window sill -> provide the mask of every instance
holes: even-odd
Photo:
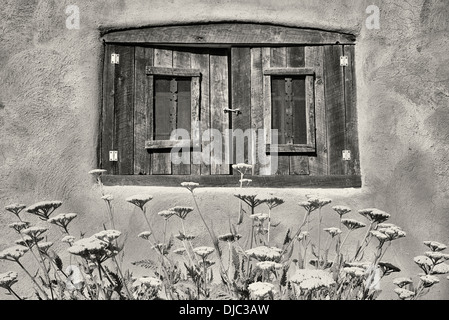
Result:
[[[183,182],[190,181],[199,183],[203,187],[238,187],[239,181],[239,176],[235,175],[209,175],[199,176],[177,175],[102,175],[102,183],[107,186],[154,186],[177,187]],[[347,175],[313,176],[300,175],[290,176],[283,176],[278,175],[274,176],[246,176],[244,177],[252,180],[250,187],[263,188],[360,188],[362,184],[360,175],[355,175],[351,176]]]

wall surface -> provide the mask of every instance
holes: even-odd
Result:
[[[446,0],[373,1],[347,0],[326,1],[322,0],[252,0],[248,1],[224,0],[3,0],[0,18],[0,208],[14,202],[29,204],[43,200],[63,200],[63,205],[57,212],[77,212],[80,218],[73,230],[76,236],[82,230],[88,235],[101,230],[105,219],[105,208],[98,189],[87,172],[97,166],[96,152],[100,105],[100,83],[102,46],[99,29],[199,22],[236,21],[270,23],[299,27],[308,27],[353,33],[357,36],[356,56],[360,150],[363,185],[361,189],[332,190],[276,189],[263,190],[283,197],[287,202],[274,213],[274,219],[283,222],[275,230],[274,243],[281,242],[288,226],[298,224],[302,214],[297,202],[305,199],[305,194],[318,193],[333,199],[333,204],[349,205],[353,210],[352,216],[357,218],[356,210],[374,206],[390,213],[393,221],[407,231],[407,237],[394,243],[385,259],[402,268],[401,276],[415,276],[419,271],[412,258],[426,250],[421,241],[432,240],[449,243],[449,182],[448,178],[449,148],[447,141],[449,137],[449,55],[449,7]],[[125,264],[138,274],[146,271],[129,264],[151,254],[135,235],[144,230],[142,217],[133,206],[124,201],[125,197],[138,193],[148,193],[155,196],[149,207],[152,213],[176,205],[194,205],[186,189],[177,188],[124,187],[106,187],[106,192],[113,195],[118,229],[127,235]],[[236,215],[238,201],[233,195],[235,189],[205,189],[198,190],[201,206],[219,234],[224,233],[228,214]],[[0,250],[8,247],[17,237],[6,225],[14,220],[12,215],[3,211],[0,215]],[[366,29],[366,7],[374,2],[381,9],[380,30]],[[66,29],[66,6],[76,4],[80,10],[80,30]],[[188,227],[191,232],[199,234],[196,244],[206,244],[208,239],[196,212],[192,212]],[[440,299],[449,299],[449,284],[441,283],[429,297]],[[386,284],[381,298],[392,298],[392,285]],[[0,273],[16,267],[7,262],[0,262]],[[153,213],[150,219],[161,229],[162,221]],[[332,225],[332,212],[326,211],[328,227]],[[57,240],[61,235],[56,232],[49,234],[49,240]],[[170,225],[169,230],[177,233],[179,225]],[[55,251],[65,252],[65,246],[56,246]],[[0,291],[0,298],[9,298]]]

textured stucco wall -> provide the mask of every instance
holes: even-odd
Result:
[[[76,228],[91,234],[102,229],[104,205],[87,171],[96,167],[96,151],[100,102],[100,78],[102,46],[99,37],[99,27],[121,27],[215,21],[249,21],[350,32],[357,35],[356,63],[357,69],[359,132],[363,188],[342,190],[265,190],[284,197],[287,202],[274,215],[283,224],[276,229],[275,242],[281,242],[288,225],[297,224],[300,211],[296,203],[312,192],[332,197],[335,204],[349,205],[355,210],[367,207],[377,207],[391,213],[393,222],[403,227],[408,237],[395,243],[386,259],[402,268],[404,276],[417,274],[418,270],[411,259],[425,250],[422,240],[449,242],[448,151],[449,123],[449,59],[448,53],[449,9],[445,0],[374,1],[381,9],[380,30],[369,30],[365,28],[366,8],[373,1],[351,0],[276,0],[233,1],[229,0],[100,0],[4,0],[0,16],[0,208],[13,202],[33,203],[42,200],[58,199],[65,202],[58,212],[78,212],[80,217]],[[150,209],[154,212],[176,205],[193,205],[187,190],[178,188],[123,187],[107,187],[106,192],[114,195],[119,229],[128,234],[126,264],[145,257],[149,252],[135,235],[144,230],[142,218],[124,198],[135,193],[147,192],[155,196]],[[235,215],[238,200],[232,196],[235,189],[200,189],[201,205],[219,233],[228,231],[224,228],[228,213]],[[65,8],[71,3],[80,7],[81,23],[79,31],[65,29]],[[0,218],[0,249],[7,247],[17,236],[5,226],[13,220],[11,214],[1,213]],[[193,213],[189,229],[200,234],[197,244],[208,241],[197,214]],[[434,290],[432,298],[449,299],[449,286],[445,283]],[[0,262],[0,273],[14,268],[9,264]],[[386,285],[384,298],[390,297],[392,288]],[[49,240],[57,239],[61,235],[54,231]],[[170,230],[176,232],[179,226],[173,225]],[[157,216],[151,220],[160,224]],[[1,291],[0,298],[6,298]]]

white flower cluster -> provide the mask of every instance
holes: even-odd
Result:
[[[334,237],[342,233],[342,232],[339,228],[333,227],[329,228],[325,228],[324,231],[328,233],[333,237]]]
[[[381,210],[375,208],[371,208],[369,209],[365,209],[359,210],[359,214],[360,214],[372,222],[381,223],[386,221],[390,218],[390,214],[387,213]]]
[[[273,270],[280,269],[284,266],[282,264],[274,262],[275,261],[261,261],[256,264],[258,268],[259,268],[262,270]]]
[[[93,236],[89,237],[78,240],[68,249],[69,253],[83,257],[89,259],[93,259],[97,260],[102,258],[106,253],[105,249],[109,246],[108,242],[101,240]]]
[[[387,241],[392,241],[406,236],[406,232],[405,232],[399,227],[393,224],[388,224],[382,223],[377,225],[377,231],[387,236]]]
[[[15,272],[9,271],[11,272],[8,272],[0,274],[0,287],[7,289],[9,289],[13,284],[17,282],[18,274]]]
[[[198,185],[200,184],[193,182],[183,182],[182,181],[181,186],[186,188],[190,191],[193,192],[194,189],[200,186]]]
[[[275,293],[273,284],[264,282],[256,282],[249,285],[248,288],[252,297],[255,299],[263,299],[266,295]]]
[[[156,278],[152,277],[143,277],[139,279],[139,281],[140,283],[148,287],[156,290],[160,290],[162,287],[162,281]]]
[[[346,214],[352,211],[351,210],[349,207],[339,205],[337,206],[332,207],[333,210],[337,212],[340,216],[341,217]]]
[[[203,259],[204,259],[211,254],[214,250],[214,248],[203,246],[202,247],[198,247],[193,249],[194,252]]]
[[[137,194],[139,195],[134,195],[127,198],[124,200],[126,201],[133,204],[138,207],[142,209],[146,203],[152,200],[154,198],[150,195],[146,194]]]
[[[121,232],[117,230],[104,230],[102,231],[97,233],[93,235],[95,237],[106,242],[110,242],[118,238],[121,234]]]
[[[62,201],[44,201],[36,203],[26,208],[25,211],[32,214],[36,215],[43,220],[47,220],[50,217],[51,213],[62,205]]]
[[[28,247],[23,246],[19,245],[18,246],[14,246],[6,249],[0,252],[0,259],[14,261],[18,261],[25,253],[29,251]]]
[[[50,223],[61,226],[62,227],[67,227],[67,226],[71,221],[77,217],[77,214],[75,213],[63,213],[47,220]]]
[[[336,283],[329,272],[322,270],[316,270],[300,269],[291,277],[290,281],[293,283],[298,285],[301,290],[310,290],[324,288],[328,288]]]
[[[278,261],[281,257],[282,250],[275,247],[259,246],[260,247],[253,248],[245,251],[245,253],[249,256],[254,258],[260,261],[264,261],[268,260],[273,261]]]

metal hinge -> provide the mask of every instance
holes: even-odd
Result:
[[[348,67],[347,66],[349,65],[349,61],[348,56],[341,56],[340,59],[340,66]]]
[[[115,53],[112,53],[111,56],[111,64],[119,64],[119,59],[120,55]]]
[[[342,152],[342,156],[344,161],[350,161],[351,159],[351,151],[349,150],[343,150]]]
[[[113,162],[117,162],[118,160],[118,151],[109,151],[109,161]]]

